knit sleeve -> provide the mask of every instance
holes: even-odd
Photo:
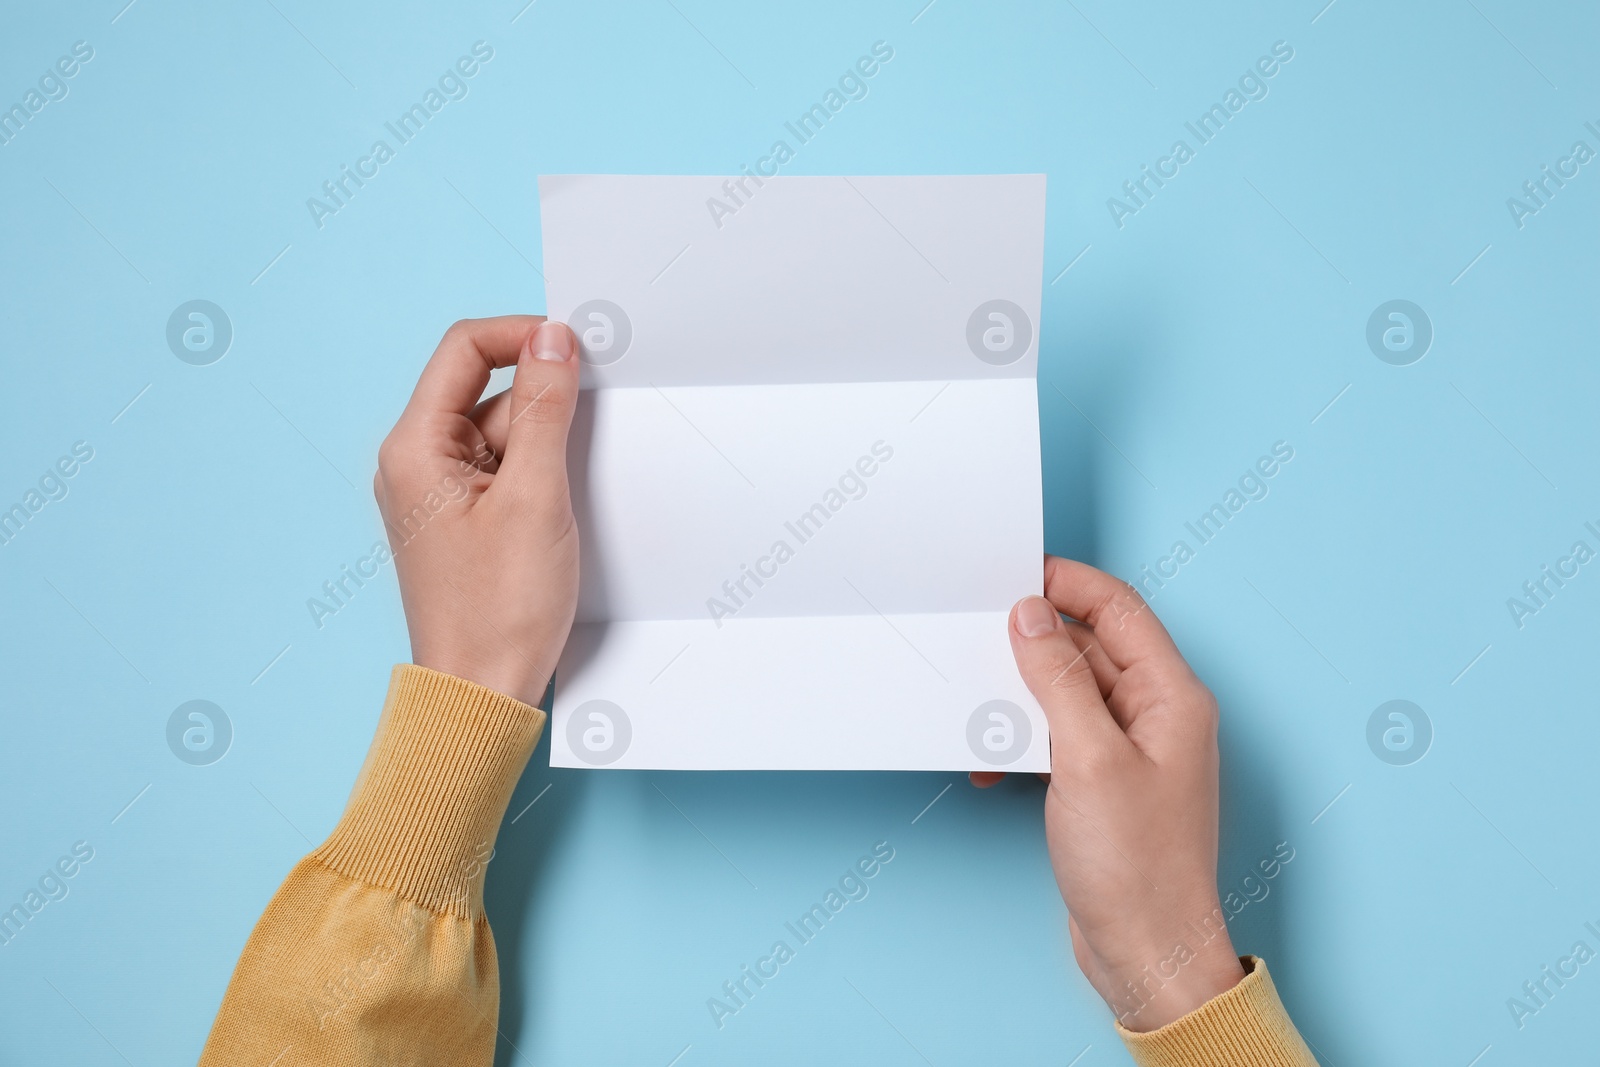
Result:
[[[490,1067],[494,1055],[499,988],[494,942],[482,908],[482,877],[509,799],[545,724],[544,712],[466,681],[419,667],[396,666],[377,734],[343,816],[327,840],[294,867],[267,907],[245,945],[199,1063],[204,1067],[253,1063],[275,1067],[374,1067],[398,1063],[447,1063]]]
[[[1139,1067],[1319,1067],[1285,1010],[1263,960],[1248,956],[1240,958],[1247,975],[1236,986],[1168,1025],[1147,1033],[1134,1033],[1118,1024],[1118,1032]]]

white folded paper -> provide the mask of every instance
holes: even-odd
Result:
[[[570,480],[583,543],[579,617],[557,671],[551,757],[554,766],[689,769],[1048,769],[1047,724],[1013,664],[1006,623],[1013,602],[1041,588],[1042,513],[1036,383],[1045,192],[1042,175],[902,177],[749,177],[553,176],[539,179],[548,315],[571,324],[583,345],[583,391],[570,444]]]

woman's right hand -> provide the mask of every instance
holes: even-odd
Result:
[[[1127,1029],[1143,1033],[1175,1020],[1236,985],[1245,976],[1229,937],[1217,892],[1218,792],[1217,703],[1186,663],[1162,625],[1133,587],[1082,563],[1046,556],[1044,597],[1028,597],[1014,607],[1010,621],[1012,645],[1021,674],[1045,712],[1051,731],[1051,764],[1045,814],[1047,842],[1054,873],[1068,909],[1075,956],[1083,972]],[[974,785],[991,786],[1001,774],[973,773]]]

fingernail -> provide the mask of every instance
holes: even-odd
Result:
[[[1046,598],[1031,596],[1019,602],[1016,611],[1016,625],[1020,635],[1031,638],[1043,636],[1055,630],[1060,624],[1059,614]]]
[[[571,358],[576,353],[571,331],[561,322],[547,321],[537,327],[530,340],[530,345],[537,359],[550,361],[563,362]]]

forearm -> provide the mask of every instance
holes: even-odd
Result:
[[[493,940],[482,909],[482,878],[506,805],[544,725],[543,712],[471,683],[413,666],[396,667],[379,729],[344,815],[326,842],[294,868],[269,905],[245,946],[202,1056],[202,1067],[243,1063],[368,1065],[414,1062],[490,1065],[493,1058],[498,1002],[498,975]]]

